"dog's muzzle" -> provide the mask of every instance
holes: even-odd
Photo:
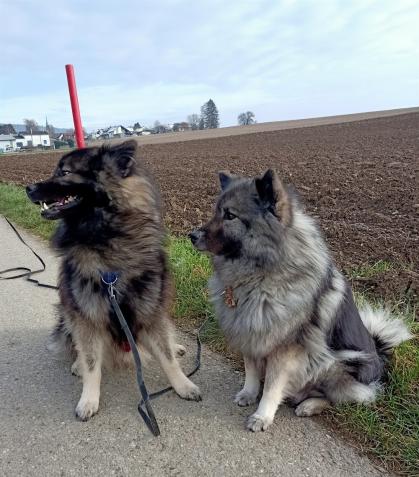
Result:
[[[188,234],[188,235],[193,245],[199,250],[206,250],[205,236],[205,232],[201,229],[197,229]]]

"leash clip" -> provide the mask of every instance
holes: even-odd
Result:
[[[100,272],[101,279],[104,284],[107,285],[108,289],[108,293],[110,297],[111,298],[115,298],[115,292],[114,285],[117,281],[120,275],[116,272]]]
[[[113,298],[115,297],[114,291],[113,284],[110,284],[108,287],[108,292],[110,297]]]

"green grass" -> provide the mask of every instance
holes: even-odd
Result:
[[[347,272],[348,278],[364,278],[368,279],[385,272],[395,269],[395,265],[388,261],[384,260],[380,260],[375,263],[371,265],[362,265],[351,269]]]
[[[363,450],[381,460],[391,469],[398,470],[407,475],[419,475],[419,407],[418,403],[419,385],[419,344],[417,336],[419,332],[419,323],[414,324],[415,309],[407,302],[402,300],[393,306],[393,313],[401,315],[412,324],[412,329],[416,334],[416,339],[402,345],[395,351],[388,376],[388,381],[379,399],[372,406],[350,405],[340,406],[331,413],[330,417],[334,426],[356,437],[356,442],[360,444]],[[208,320],[202,332],[203,340],[213,348],[222,352],[226,351],[225,343],[214,318],[213,312],[208,302],[206,283],[211,273],[210,263],[207,257],[193,249],[188,240],[181,238],[170,238],[168,242],[168,251],[176,288],[176,297],[173,314],[177,324],[186,330],[193,330],[208,317]],[[44,238],[49,238],[56,224],[42,219],[38,208],[30,203],[22,187],[0,183],[0,212],[19,225]],[[373,265],[360,267],[351,272],[356,276],[370,277],[376,274],[393,269],[395,265],[385,261],[380,261]],[[357,294],[357,301],[362,302],[365,298]]]
[[[56,223],[52,221],[47,221],[40,216],[40,207],[35,205],[30,202],[23,187],[10,184],[0,183],[0,213],[24,228],[45,239],[49,238],[55,228]]]
[[[176,289],[176,297],[173,314],[178,325],[184,328],[191,328],[191,325],[195,327],[207,320],[201,334],[203,341],[210,345],[214,350],[221,351],[225,351],[225,342],[216,322],[213,311],[208,301],[207,283],[211,273],[211,266],[208,257],[194,249],[189,240],[182,238],[170,238],[168,246],[169,256]]]

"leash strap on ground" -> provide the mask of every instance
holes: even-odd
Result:
[[[9,225],[13,230],[19,239],[33,254],[38,260],[41,264],[42,268],[38,270],[33,271],[29,268],[25,267],[18,267],[6,269],[0,271],[0,280],[8,280],[26,277],[26,280],[37,285],[38,286],[57,290],[59,288],[56,286],[40,283],[38,280],[31,278],[33,275],[41,273],[46,270],[46,265],[42,258],[27,244],[12,223],[5,217],[4,217]],[[13,272],[23,272],[16,275],[8,276],[2,276]]]
[[[111,304],[116,314],[120,324],[127,338],[133,354],[136,367],[136,374],[138,386],[142,397],[142,399],[138,405],[138,410],[145,423],[154,436],[160,436],[160,430],[153,410],[150,401],[151,400],[165,394],[174,388],[170,386],[154,393],[149,394],[145,385],[142,373],[142,367],[140,355],[134,339],[128,325],[118,304],[115,296],[113,286],[116,282],[118,278],[117,274],[107,273],[102,275],[102,280],[108,287],[108,292]],[[197,351],[194,369],[186,376],[190,377],[200,369],[201,363],[201,354],[202,346],[200,338],[200,333],[207,320],[205,320],[198,330],[197,335]]]
[[[135,341],[129,328],[113,293],[112,285],[109,286],[109,296],[111,304],[118,318],[120,324],[129,342],[134,358],[136,366],[136,373],[138,386],[143,400],[138,404],[138,410],[145,423],[154,436],[160,436],[160,430],[153,410],[150,403],[150,398],[142,376],[142,366],[140,356]]]
[[[167,387],[154,393],[149,394],[145,385],[142,373],[142,367],[140,355],[134,339],[127,323],[116,299],[114,286],[118,279],[119,274],[114,272],[100,272],[101,278],[103,282],[108,288],[108,293],[111,304],[116,314],[122,329],[128,341],[133,354],[136,367],[136,374],[138,386],[142,397],[142,399],[138,405],[138,410],[145,423],[154,436],[160,436],[160,430],[153,410],[151,406],[150,400],[158,397],[172,390],[172,386]],[[190,377],[200,369],[201,363],[201,356],[202,344],[200,338],[200,333],[207,321],[206,319],[201,325],[197,333],[197,351],[195,361],[195,368],[186,376]]]

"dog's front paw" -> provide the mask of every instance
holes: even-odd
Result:
[[[182,385],[177,387],[175,390],[178,395],[182,398],[187,400],[200,401],[202,400],[201,393],[199,387],[194,384],[193,382],[188,379]]]
[[[273,420],[273,419],[266,416],[259,415],[255,413],[248,418],[246,426],[248,430],[250,430],[254,432],[264,431],[272,424]]]
[[[88,400],[80,399],[80,400],[75,410],[75,413],[78,419],[82,421],[86,421],[90,419],[93,415],[97,413],[99,406],[99,400]]]
[[[234,402],[240,406],[245,407],[243,406],[248,406],[255,403],[257,399],[257,394],[252,393],[244,389],[242,389],[235,397]]]

